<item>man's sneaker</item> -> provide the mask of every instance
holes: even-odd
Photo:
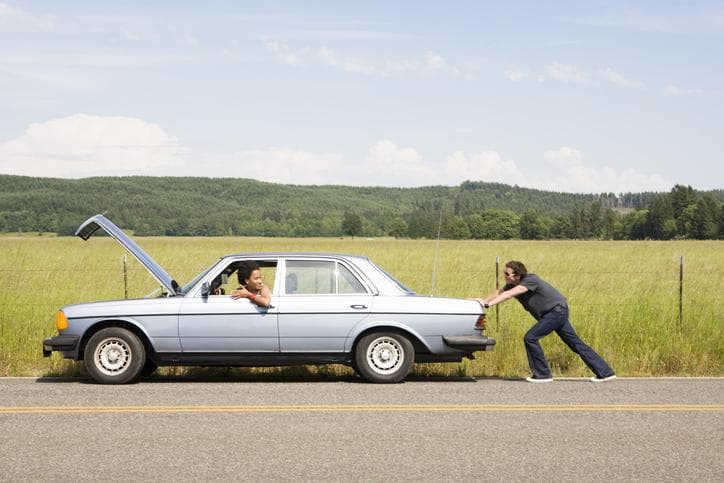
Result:
[[[593,377],[589,380],[592,382],[597,382],[595,383],[601,382],[605,382],[613,380],[617,378],[618,377],[614,374],[609,376],[600,378],[598,377]]]
[[[533,377],[528,377],[525,379],[527,382],[536,383],[548,383],[553,382],[554,379],[551,377],[543,378],[539,378],[532,376]]]

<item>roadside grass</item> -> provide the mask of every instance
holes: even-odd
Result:
[[[182,284],[224,254],[259,251],[327,251],[366,255],[421,295],[434,295],[464,298],[485,295],[495,288],[495,258],[499,255],[501,273],[505,261],[516,258],[561,290],[570,302],[572,322],[579,335],[621,375],[718,376],[724,374],[724,349],[722,297],[724,277],[724,241],[623,242],[619,241],[440,241],[435,268],[436,242],[432,240],[301,238],[252,238],[150,237],[137,239],[140,245]],[[0,236],[0,376],[78,375],[83,371],[79,364],[63,360],[56,353],[49,359],[42,358],[40,340],[55,334],[53,316],[64,304],[123,298],[123,251],[117,243],[104,236],[84,242],[76,237]],[[487,334],[498,340],[493,352],[477,353],[475,360],[454,364],[417,364],[412,374],[423,376],[480,376],[521,377],[529,374],[522,338],[534,320],[513,300],[489,312]],[[160,375],[203,374],[242,377],[337,377],[355,374],[347,367],[336,365],[286,368],[235,368],[229,369],[161,368]],[[555,376],[588,376],[591,372],[554,334],[543,340],[543,346]],[[157,287],[143,267],[128,256],[128,297],[142,297]],[[683,320],[679,321],[679,257],[684,256],[684,287]]]

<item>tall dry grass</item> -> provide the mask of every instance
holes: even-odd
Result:
[[[363,254],[370,258],[420,294],[470,298],[490,292],[495,286],[495,260],[519,259],[566,295],[571,307],[571,320],[579,335],[622,375],[723,375],[722,294],[724,267],[724,241],[625,242],[525,241],[440,241],[433,291],[433,271],[437,243],[431,240],[351,239],[308,238],[304,239],[262,238],[175,238],[153,237],[136,240],[182,284],[224,254],[255,251],[324,251]],[[86,243],[77,238],[2,237],[0,245],[0,375],[39,375],[75,373],[79,366],[54,355],[50,360],[42,357],[40,343],[43,338],[54,334],[53,315],[64,304],[124,297],[121,248],[109,238],[94,238]],[[488,334],[499,341],[495,349],[461,364],[425,364],[416,366],[416,373],[442,375],[466,375],[515,377],[529,374],[522,339],[534,320],[512,300],[489,313]],[[588,376],[588,369],[554,334],[542,341],[555,376]],[[129,256],[129,297],[143,296],[157,286],[142,266]],[[683,323],[679,323],[679,256],[685,257]],[[339,374],[344,368],[296,368],[296,373]]]

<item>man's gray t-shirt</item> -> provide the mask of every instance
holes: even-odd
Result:
[[[516,298],[523,306],[536,320],[540,319],[542,315],[559,305],[563,307],[567,307],[567,301],[563,295],[537,275],[529,273],[520,281],[520,285],[525,287],[529,290],[521,295],[517,295]],[[515,286],[511,284],[507,284],[503,287],[503,291],[507,291]]]

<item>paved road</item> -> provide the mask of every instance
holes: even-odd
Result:
[[[648,480],[724,481],[724,379],[622,379],[599,385],[581,379],[561,380],[539,386],[511,379],[452,379],[414,380],[401,384],[384,386],[361,383],[353,379],[292,382],[204,379],[151,379],[129,386],[99,386],[80,379],[0,379],[0,481],[193,480],[316,480],[422,481],[522,480],[559,481]]]

